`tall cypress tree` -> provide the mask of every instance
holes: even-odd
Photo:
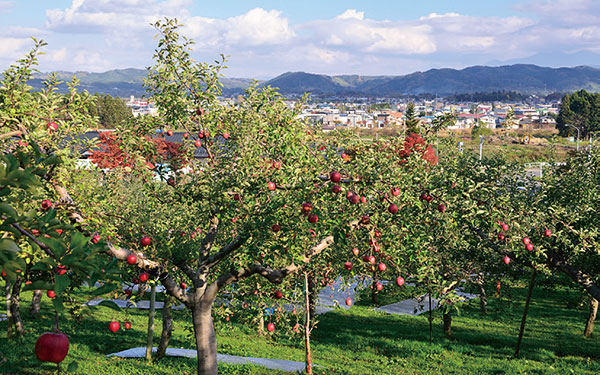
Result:
[[[414,104],[415,103],[411,102],[407,105],[407,108],[404,114],[405,118],[406,132],[408,134],[416,133],[418,134],[419,133],[419,129],[420,121],[416,116],[415,111]]]

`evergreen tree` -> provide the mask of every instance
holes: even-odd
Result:
[[[406,133],[409,134],[415,133],[419,134],[419,129],[420,121],[416,116],[415,112],[414,103],[410,102],[408,105],[406,110],[404,114],[405,118]]]

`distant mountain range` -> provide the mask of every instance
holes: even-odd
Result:
[[[427,94],[444,95],[478,93],[502,91],[513,91],[528,94],[575,91],[581,89],[596,92],[600,91],[600,69],[586,66],[567,68],[550,68],[533,65],[518,64],[498,67],[474,66],[460,70],[452,69],[436,69],[399,76],[374,76],[342,75],[332,76],[299,72],[288,72],[260,84],[279,88],[283,94],[301,94],[307,91],[314,95],[329,96],[341,95],[378,97]],[[114,96],[127,97],[131,95],[139,96],[146,95],[141,83],[148,73],[141,69],[122,69],[109,71],[102,73],[76,72],[58,72],[59,78],[67,81],[75,74],[81,81],[81,88],[93,93],[107,93]],[[223,78],[224,94],[233,95],[240,93],[251,84],[252,80],[244,78]],[[37,74],[29,84],[39,89],[47,74]],[[67,90],[65,85],[61,90]]]

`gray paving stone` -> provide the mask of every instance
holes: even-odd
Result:
[[[304,362],[299,362],[286,360],[248,357],[234,356],[233,355],[217,354],[217,361],[232,364],[252,364],[262,366],[271,369],[275,369],[290,372],[302,372],[305,366]],[[141,358],[145,357],[145,347],[138,347],[115,353],[109,354],[106,356],[114,356],[122,358]],[[196,358],[196,350],[186,349],[168,348],[166,352],[167,357],[168,356],[192,358]],[[153,352],[156,352],[157,348],[153,347]]]

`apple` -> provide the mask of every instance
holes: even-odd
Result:
[[[348,306],[352,306],[353,302],[353,300],[349,297],[345,300],[345,304]]]
[[[347,159],[348,157],[349,156],[345,153],[343,153],[340,155],[342,159]]]
[[[56,297],[56,293],[52,290],[48,290],[46,293],[49,298],[54,298]]]
[[[275,325],[272,323],[268,323],[267,326],[267,331],[269,332],[273,332],[275,329]]]
[[[230,317],[228,315],[225,319],[225,321],[229,322],[230,321]]]
[[[401,190],[399,188],[395,187],[391,190],[392,197],[393,196],[399,196],[401,194]]]
[[[507,256],[506,255],[503,259],[503,261],[505,264],[509,264],[511,260],[511,258]]]
[[[183,138],[185,139],[188,139],[190,135],[188,132],[186,132],[183,134]]]
[[[498,233],[497,236],[498,240],[502,241],[506,239],[504,238],[506,238],[504,233]]]
[[[127,258],[127,263],[131,265],[133,265],[137,263],[137,256],[133,254],[130,254]]]
[[[69,343],[68,337],[63,332],[56,332],[54,333],[46,332],[37,339],[34,350],[37,358],[41,361],[46,362],[60,363],[64,360],[68,353]]]
[[[426,198],[427,203],[429,203],[434,199],[433,196],[429,195],[427,195]]]
[[[375,264],[376,260],[376,258],[375,257],[371,255],[371,256],[368,257],[368,260],[370,264]]]
[[[241,197],[240,194],[236,193],[233,196],[233,200],[237,201],[241,201]]]
[[[124,289],[124,294],[128,296],[131,296],[132,294],[132,290],[130,289],[126,289],[125,291]]]
[[[137,277],[133,277],[132,281],[134,284],[138,284],[139,283],[139,279]]]
[[[379,282],[377,282],[375,286],[377,291],[381,291],[383,288],[383,284],[382,284]]]
[[[332,182],[337,183],[341,181],[341,176],[339,172],[331,172],[329,177]]]
[[[526,245],[530,244],[531,241],[530,240],[528,237],[524,237],[522,240],[523,244]]]
[[[388,208],[388,211],[392,214],[396,214],[398,211],[398,206],[395,204],[390,204]]]
[[[52,208],[53,203],[49,200],[43,200],[41,204],[41,208],[44,210],[48,210],[48,209]]]
[[[358,248],[354,248],[353,247],[352,252],[355,256],[358,256],[359,254],[359,250]]]
[[[402,276],[398,276],[396,279],[396,283],[399,287],[400,286],[404,285],[405,281],[403,277]]]
[[[306,214],[311,211],[313,207],[311,203],[308,203],[306,202],[302,204],[302,210],[304,214]]]
[[[50,122],[46,124],[46,129],[51,133],[58,130],[58,125],[54,122]]]
[[[276,189],[276,184],[273,182],[268,182],[267,186],[268,188],[268,190],[273,191]]]
[[[552,233],[550,229],[546,229],[544,232],[544,236],[549,237],[551,237]]]
[[[501,226],[502,230],[506,232],[506,230],[507,232],[509,228],[507,224],[503,223],[501,223]]]
[[[422,193],[419,198],[422,201],[426,201],[427,199],[427,195],[426,193]]]
[[[231,133],[227,132],[223,134],[223,136],[225,139],[229,139],[230,138],[230,134]]]
[[[380,246],[376,244],[374,244],[373,247],[373,251],[377,253],[380,252]]]
[[[171,186],[175,186],[175,180],[171,177],[170,176],[167,180],[167,184]]]
[[[145,272],[141,272],[143,273],[140,273],[138,277],[141,282],[144,282],[148,281],[149,277],[149,274]]]
[[[1,272],[0,273],[0,274],[2,277],[6,277],[7,276],[3,268]]]
[[[19,140],[18,142],[18,146],[24,147],[28,146],[28,143],[22,140]]]
[[[364,225],[366,225],[370,223],[370,216],[368,215],[364,215],[361,219],[361,223]]]
[[[108,327],[110,332],[114,333],[118,331],[120,327],[120,326],[119,322],[115,321],[111,321],[113,322],[110,322]]]
[[[363,259],[363,261],[368,263],[370,259],[369,256],[370,255],[364,255],[362,259]]]
[[[196,140],[194,144],[196,148],[197,147],[198,148],[202,146],[202,142],[200,140]]]
[[[67,270],[66,266],[61,265],[57,265],[57,273],[60,275],[64,275],[67,271]]]
[[[278,171],[281,167],[281,163],[278,161],[274,161],[272,164],[272,165],[274,169],[278,169]]]
[[[166,136],[173,136],[173,131],[172,130],[168,130],[166,134],[168,135]]]
[[[132,326],[131,322],[127,321],[125,321],[123,325],[124,329],[127,330],[131,329]]]
[[[340,193],[342,189],[341,190],[341,186],[337,185],[333,185],[332,188],[332,192],[338,194],[336,193]]]
[[[281,228],[280,227],[278,224],[273,224],[272,227],[272,231],[275,232],[279,232]]]
[[[352,269],[352,263],[350,261],[346,261],[344,264],[345,269],[349,271]]]
[[[274,296],[275,299],[281,299],[283,296],[282,292],[280,290],[276,290],[278,291],[275,291]]]
[[[294,308],[292,311],[292,314],[296,315],[297,313],[297,312]]]
[[[151,241],[150,237],[146,236],[143,236],[140,241],[141,246],[145,247],[150,245]]]
[[[205,135],[203,131],[201,131],[198,133],[198,137],[200,138],[204,138]]]
[[[365,203],[367,202],[367,198],[365,196],[361,196],[360,201],[361,203]]]
[[[446,210],[446,206],[443,204],[439,204],[437,207],[438,211],[442,213],[444,213]]]
[[[196,114],[199,116],[203,116],[204,114],[204,110],[203,108],[199,108],[196,110]]]
[[[526,249],[526,250],[531,251],[535,248],[534,247],[532,243],[529,243],[525,245]]]
[[[180,288],[185,290],[186,288],[187,290],[187,284],[185,282],[181,282],[180,284]]]
[[[353,195],[348,198],[348,199],[351,204],[355,204],[359,203],[360,199],[361,198],[357,195],[354,195],[353,193]]]
[[[375,230],[374,233],[375,237],[377,238],[381,238],[382,234],[379,230]]]
[[[318,219],[318,216],[314,214],[310,214],[308,217],[308,221],[311,223],[317,223]]]
[[[378,269],[380,272],[384,272],[386,269],[387,268],[385,264],[383,263],[379,263],[378,265]]]

